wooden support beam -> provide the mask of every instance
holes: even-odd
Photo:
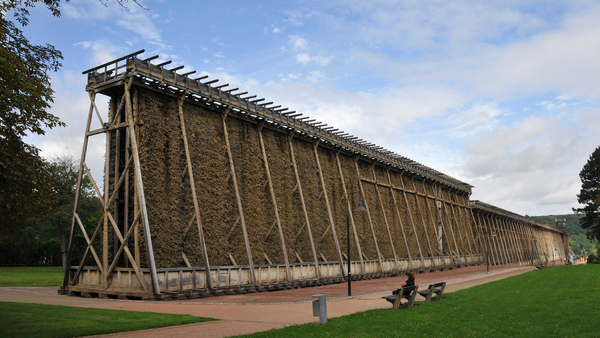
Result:
[[[114,233],[118,238],[121,244],[118,253],[113,260],[113,262],[110,267],[108,272],[106,275],[110,274],[116,265],[118,261],[119,256],[123,250],[132,264],[132,268],[133,268],[145,292],[148,292],[148,288],[146,285],[143,273],[141,271],[135,262],[135,260],[127,246],[127,241],[128,237],[124,239],[121,234],[115,221],[110,213],[107,213],[110,222],[113,227]],[[129,232],[128,235],[132,235]]]
[[[247,231],[239,188],[235,170],[235,166],[233,161],[233,157],[229,140],[228,131],[226,121],[227,115],[226,111],[222,116],[222,123],[224,132],[224,136],[230,165],[230,170],[233,183],[234,187],[235,195],[242,227],[246,250],[249,264],[251,283],[253,287],[257,287],[257,282],[255,274],[252,254]]]
[[[77,280],[78,277],[83,267],[85,261],[89,252],[91,252],[90,247],[92,246],[88,245],[87,244],[86,250],[74,275],[70,285],[73,286]],[[101,225],[103,225],[104,214],[102,214],[94,232],[90,240],[90,243],[93,243],[99,233],[100,228],[101,230]],[[98,264],[98,267],[101,271],[101,275],[102,273],[101,266],[103,265],[96,263]]]
[[[213,288],[211,275],[210,274],[210,265],[205,240],[201,218],[194,176],[193,166],[189,149],[184,116],[183,107],[185,96],[180,96],[178,103],[178,111],[180,119],[180,123],[188,171],[189,180],[196,220],[201,248],[206,276],[206,285],[209,290]]]
[[[347,215],[349,216],[353,231],[355,239],[361,265],[361,271],[364,275],[366,272],[362,256],[362,252],[358,235],[354,219],[350,204],[348,200],[348,192],[346,188],[345,180],[342,169],[341,164],[339,157],[340,152],[338,150],[336,153],[336,160],[342,185],[342,187],[347,204]],[[347,245],[351,242],[349,237],[347,239]],[[344,258],[347,260],[347,256]]]
[[[343,262],[339,243],[336,231],[335,224],[332,213],[326,186],[320,161],[318,153],[318,142],[313,143],[313,148],[317,166],[318,167],[322,190],[325,198],[325,202],[333,236],[336,249],[338,253],[340,267],[340,271],[343,271]]]
[[[425,267],[424,259],[421,248],[420,243],[418,239],[415,222],[414,221],[406,193],[404,182],[402,177],[404,172],[402,172],[400,177],[402,184],[402,191],[405,202],[407,213],[411,222],[413,231],[413,234],[415,238],[419,252],[419,254],[421,262],[421,267]]]
[[[232,253],[228,253],[228,256],[230,260],[231,261],[233,266],[237,266],[237,263],[231,254]]]
[[[279,213],[275,191],[271,177],[268,159],[264,145],[264,141],[262,136],[263,124],[258,125],[258,132],[261,149],[263,157],[263,161],[265,166],[265,171],[267,176],[267,180],[274,210],[274,213],[276,217],[275,221],[277,225],[280,237],[281,245],[285,263],[286,269],[286,277],[288,282],[291,282],[292,276],[290,269],[287,249],[283,232],[280,218]],[[267,259],[271,265],[270,260]]]
[[[69,235],[65,262],[63,267],[64,273],[62,289],[64,290],[69,284],[71,255],[73,246],[73,240],[76,220],[75,216],[77,212],[81,190],[81,186],[86,155],[89,136],[86,135],[90,128],[93,111],[93,103],[95,99],[95,93],[90,91],[90,107],[89,109],[82,151],[77,179],[71,224]]]
[[[130,140],[134,162],[137,196],[142,215],[142,221],[146,242],[146,250],[148,258],[149,268],[151,277],[153,294],[157,295],[160,294],[153,249],[145,198],[139,155],[137,144],[137,134],[134,126],[131,100],[128,85],[125,88],[125,94],[126,104],[125,108],[127,115],[127,119],[129,123],[130,136]],[[128,80],[130,85],[134,78],[133,76]]]
[[[92,244],[93,244],[89,237],[88,236],[86,231],[77,213],[75,215],[76,220],[85,239],[88,247],[90,250],[99,268],[102,275],[105,275],[104,271],[107,271],[102,267],[104,266],[100,260]]]
[[[427,230],[427,225],[424,217],[421,208],[418,195],[415,195],[415,198],[417,207],[417,211],[420,216],[423,225],[424,233],[429,250],[430,254],[430,257],[434,267],[437,268],[436,264],[434,258],[433,260],[434,255],[430,241]],[[412,177],[411,180],[412,185],[414,190],[417,191],[416,185],[415,185],[414,181],[414,177]]]
[[[391,179],[390,170],[388,167],[387,170],[386,169],[389,184],[390,192],[399,223],[403,238],[406,248],[407,254],[409,259],[409,263],[412,269],[414,269],[414,265],[412,257],[405,232],[400,212],[399,211],[397,201],[394,193],[394,189],[390,188],[392,187],[392,183]]]
[[[394,258],[395,264],[396,264],[396,268],[399,272],[400,268],[398,257],[396,253],[392,236],[384,205],[380,194],[378,185],[375,185],[377,198],[382,211],[383,217],[384,215],[384,220],[389,238],[390,244]],[[371,167],[373,175],[373,180],[377,181],[376,173],[374,167],[375,169],[375,165],[374,163]]]
[[[377,241],[372,220],[370,213],[370,209],[368,205],[362,184],[362,183],[359,179],[359,188],[361,193],[363,197],[363,203],[366,210],[368,219],[376,250],[380,267],[380,271],[383,272],[384,270],[383,261]],[[357,173],[357,177],[361,177],[358,164],[358,158],[355,158],[355,166]],[[363,254],[364,256],[364,251]]]
[[[305,200],[302,188],[299,172],[297,166],[293,144],[293,132],[289,134],[288,140],[290,151],[291,160],[295,175],[296,179],[296,185],[298,189],[303,212],[305,218],[305,222],[309,235],[310,242],[313,255],[313,260],[315,264],[316,269],[318,278],[320,278],[320,272],[318,259],[315,246],[311,227]]]

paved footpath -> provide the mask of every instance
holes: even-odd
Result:
[[[0,301],[50,304],[80,307],[180,314],[216,318],[218,321],[97,336],[110,338],[125,337],[129,338],[140,337],[225,337],[263,331],[293,325],[319,321],[312,314],[312,295],[326,293],[328,318],[337,317],[371,309],[391,307],[380,297],[398,288],[407,276],[399,276],[352,282],[353,297],[347,297],[347,283],[343,283],[317,287],[278,291],[226,296],[179,301],[135,301],[73,297],[57,295],[57,287],[38,287],[34,288],[6,287],[0,288]],[[424,286],[432,282],[447,281],[446,292],[452,292],[534,270],[534,267],[498,266],[490,267],[490,273],[486,275],[486,266],[472,266],[465,268],[418,274],[416,283]]]

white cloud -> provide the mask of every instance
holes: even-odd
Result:
[[[305,65],[312,61],[316,64],[323,66],[327,65],[331,62],[332,58],[331,56],[327,57],[321,56],[312,56],[306,53],[301,53],[296,55],[296,61],[301,64]]]
[[[306,40],[298,35],[292,35],[288,37],[289,42],[292,44],[295,49],[299,49],[302,50],[306,49],[306,48],[308,44],[307,40]]]
[[[272,33],[280,33],[281,31],[278,27],[274,27],[272,30]]]
[[[90,65],[98,65],[115,59],[121,54],[126,52],[124,48],[113,43],[107,40],[96,40],[94,41],[84,41],[78,42],[73,45],[80,46],[84,49],[89,50],[92,52],[91,60]]]

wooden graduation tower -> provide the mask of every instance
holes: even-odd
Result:
[[[483,263],[491,246],[492,264],[530,264],[567,255],[559,230],[480,202],[468,202],[472,186],[318,121],[233,88],[216,84],[218,80],[203,80],[208,77],[189,78],[195,72],[177,73],[183,66],[167,69],[168,62],[153,64],[154,57],[139,59],[142,50],[85,71],[90,102],[68,248],[68,262],[77,264],[68,268],[60,291],[72,295],[132,298],[196,297],[280,289],[343,282],[351,268],[353,280],[395,275],[411,271],[430,271]],[[80,191],[84,174],[90,178],[104,207],[98,224],[83,224],[78,215]],[[106,144],[103,192],[85,163],[90,137],[104,135]],[[100,112],[96,103],[97,94],[109,96],[108,114]],[[86,251],[73,257],[74,241],[81,241]],[[360,199],[366,211],[352,210]]]

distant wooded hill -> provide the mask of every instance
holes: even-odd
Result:
[[[586,232],[579,223],[580,215],[572,214],[566,214],[564,215],[531,216],[526,216],[541,222],[554,226],[556,226],[556,219],[566,219],[566,228],[570,235],[569,238],[569,244],[574,254],[579,255],[583,253],[589,253],[596,243],[588,239],[585,234]]]

